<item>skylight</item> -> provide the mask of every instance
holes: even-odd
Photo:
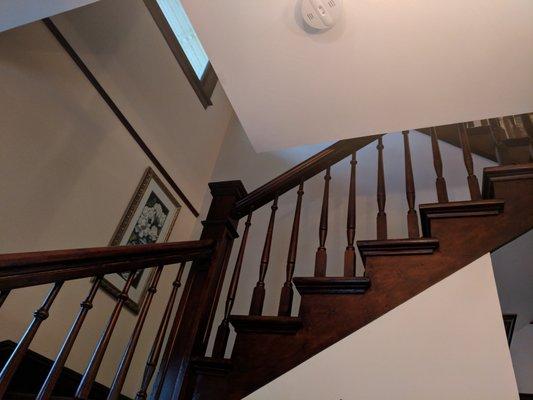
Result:
[[[206,53],[202,46],[182,5],[180,0],[156,0],[159,6],[189,61],[198,78],[202,79],[204,73],[209,61]]]

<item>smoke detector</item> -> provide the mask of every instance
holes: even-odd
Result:
[[[304,21],[311,27],[318,30],[327,30],[334,26],[339,19],[341,14],[342,4],[342,0],[302,0],[301,5],[301,10]]]

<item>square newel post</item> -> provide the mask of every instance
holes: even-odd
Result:
[[[190,375],[191,360],[195,357],[204,356],[224,279],[227,265],[234,239],[238,236],[237,231],[238,220],[232,217],[231,213],[236,202],[246,195],[246,191],[241,181],[225,181],[208,184],[213,197],[206,219],[202,222],[203,228],[201,239],[214,239],[217,243],[215,250],[210,258],[194,261],[190,270],[168,340],[158,373],[149,399],[169,399],[176,400],[185,398],[192,382]]]

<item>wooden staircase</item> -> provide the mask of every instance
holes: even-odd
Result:
[[[75,279],[95,277],[88,294],[80,299],[81,307],[56,357],[35,398],[43,400],[65,395],[57,392],[57,383],[104,274],[129,272],[128,278],[83,374],[67,398],[88,399],[96,384],[95,379],[136,270],[157,266],[139,316],[109,390],[102,398],[119,399],[141,331],[162,270],[178,262],[180,266],[149,355],[136,399],[225,400],[240,399],[430,287],[485,254],[496,249],[533,228],[533,166],[529,152],[524,162],[515,152],[503,158],[499,139],[494,141],[495,124],[486,125],[491,137],[476,134],[465,123],[453,125],[454,134],[463,154],[470,200],[449,203],[439,146],[439,129],[430,128],[438,203],[415,206],[415,191],[408,130],[403,133],[408,235],[403,239],[388,239],[382,135],[339,141],[250,193],[237,181],[210,183],[213,199],[199,240],[190,242],[0,255],[0,308],[16,288],[53,284],[43,303],[0,372],[0,398],[16,395],[12,383],[41,324],[45,321],[62,286]],[[286,266],[286,280],[281,289],[278,316],[262,315],[266,290],[265,280],[268,270],[279,197],[298,187]],[[330,170],[333,164],[350,157],[347,205],[346,241],[342,276],[327,276],[327,247]],[[356,240],[356,183],[357,151],[371,143],[378,143],[376,240]],[[305,181],[324,172],[324,184],[314,276],[300,277],[295,275],[299,231]],[[254,211],[270,204],[270,215],[249,315],[232,315]],[[224,317],[217,330],[212,356],[205,357],[219,300],[240,218],[246,220],[224,305]],[[474,174],[472,152],[489,151],[490,147],[502,165],[485,169],[481,186]],[[192,261],[179,304],[173,308],[184,267],[187,261]],[[232,325],[237,335],[230,359],[225,357]],[[302,297],[297,315],[291,315],[295,288]],[[364,275],[356,275],[356,246],[364,263]]]
[[[533,164],[486,168],[484,172],[483,199],[476,201],[427,204],[419,206],[424,236],[419,239],[357,241],[357,245],[365,263],[366,277],[294,277],[293,282],[302,297],[298,317],[252,316],[233,316],[229,319],[238,334],[230,361],[211,358],[196,359],[197,381],[195,399],[239,399],[255,390],[324,349],[413,297],[488,252],[495,250],[533,227],[533,213],[530,208],[533,201]]]

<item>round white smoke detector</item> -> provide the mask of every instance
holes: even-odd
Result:
[[[301,10],[304,21],[311,27],[320,30],[326,30],[334,26],[339,19],[341,14],[342,4],[342,0],[302,0],[301,5]]]

